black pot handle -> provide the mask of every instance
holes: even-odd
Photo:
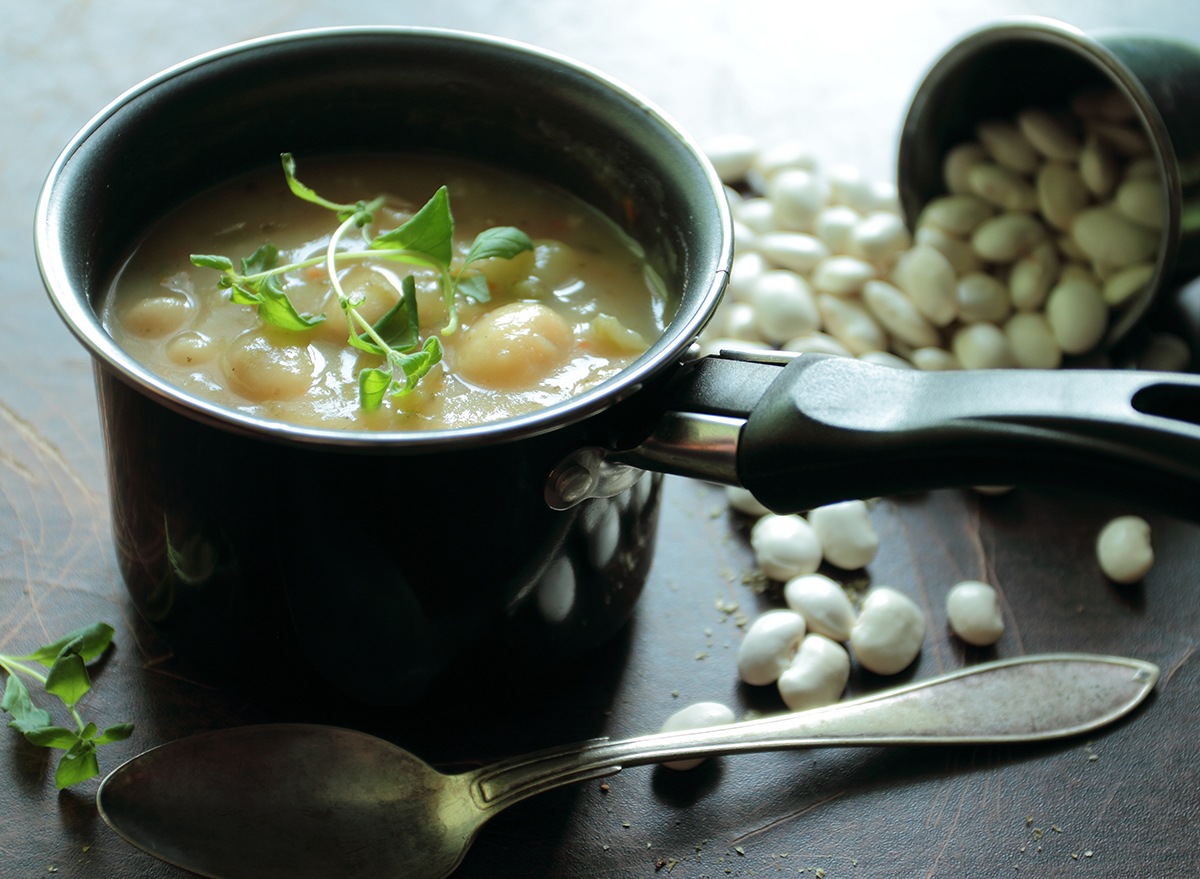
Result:
[[[642,467],[742,484],[770,509],[795,513],[835,501],[963,485],[1048,484],[1075,486],[1093,494],[1119,496],[1200,521],[1200,375],[1112,370],[996,370],[929,372],[895,369],[845,357],[724,352],[721,356],[702,359],[682,370],[660,425],[638,449],[619,458]],[[719,446],[737,461],[720,463]]]

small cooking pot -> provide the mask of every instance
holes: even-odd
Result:
[[[337,676],[338,686],[362,701],[402,704],[420,697],[439,676],[515,673],[516,663],[561,664],[612,636],[630,615],[652,558],[661,476],[646,469],[744,484],[775,510],[796,511],[831,501],[945,485],[1053,481],[1154,498],[1163,507],[1195,514],[1200,480],[1199,382],[1190,377],[1127,373],[920,373],[887,369],[851,359],[769,353],[696,359],[694,340],[718,304],[732,256],[731,222],[720,182],[693,142],[647,101],[594,70],[547,52],[495,38],[431,30],[372,27],[292,33],[244,43],[185,62],[130,90],[92,120],[56,161],[38,203],[35,236],[43,277],[58,310],[94,358],[118,559],[134,602],[183,655],[236,672],[246,660],[291,666],[298,646],[321,669],[331,655],[352,660],[358,674]],[[625,372],[588,393],[540,412],[467,429],[419,433],[346,433],[277,423],[222,408],[166,384],[115,345],[97,320],[95,305],[132,245],[153,221],[193,194],[291,151],[303,156],[352,150],[446,152],[535,174],[574,193],[605,213],[642,246],[677,301],[666,333]]]

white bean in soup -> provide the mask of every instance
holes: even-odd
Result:
[[[238,411],[273,420],[331,429],[423,430],[464,427],[524,414],[579,395],[628,367],[663,331],[675,304],[636,244],[600,213],[560,189],[517,174],[459,160],[409,155],[371,155],[301,160],[298,176],[322,197],[351,204],[384,196],[384,203],[365,230],[348,229],[338,243],[339,253],[363,250],[372,238],[403,225],[444,184],[448,190],[454,223],[452,272],[459,272],[478,232],[497,226],[515,226],[531,238],[533,247],[511,258],[493,257],[469,263],[460,277],[483,276],[490,298],[482,303],[457,293],[458,330],[444,335],[449,315],[436,270],[380,258],[341,260],[334,266],[341,289],[368,323],[379,321],[401,300],[404,278],[414,276],[420,340],[437,337],[444,354],[409,394],[385,397],[378,409],[360,406],[359,373],[384,363],[384,357],[348,345],[348,324],[323,257],[340,222],[331,211],[293,196],[278,167],[254,172],[199,196],[162,219],[136,247],[115,278],[101,307],[101,320],[116,342],[147,368],[187,392]],[[264,243],[278,247],[280,265],[311,263],[282,274],[282,288],[299,313],[326,318],[308,329],[288,330],[264,322],[255,305],[234,302],[219,270],[191,264],[190,254],[227,254],[236,266]]]

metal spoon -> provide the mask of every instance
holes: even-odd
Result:
[[[404,750],[378,738],[341,728],[300,724],[252,726],[199,734],[146,752],[111,772],[96,794],[101,815],[125,840],[166,861],[214,879],[301,879],[364,874],[422,879],[440,879],[455,869],[484,821],[525,797],[568,783],[614,774],[623,767],[691,757],[818,746],[1012,743],[1045,740],[1087,732],[1122,717],[1144,699],[1159,678],[1158,666],[1134,659],[1076,654],[1053,654],[989,663],[829,707],[706,729],[644,736],[623,741],[599,739],[511,759],[458,775],[445,776]]]

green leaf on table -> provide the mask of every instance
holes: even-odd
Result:
[[[57,790],[62,790],[72,785],[99,775],[99,768],[96,756],[96,746],[92,741],[79,740],[61,758],[55,773],[55,782]]]
[[[46,726],[23,731],[26,739],[33,744],[41,747],[69,749],[81,740],[81,736],[75,732],[61,727]]]
[[[447,187],[442,186],[426,204],[411,218],[398,228],[377,237],[370,243],[370,249],[401,249],[429,255],[443,267],[449,267],[453,254],[453,221],[450,211]]]
[[[64,647],[50,669],[44,685],[46,691],[62,700],[68,707],[72,707],[90,688],[91,682],[83,660],[78,650],[82,645],[82,638],[78,638]]]
[[[3,697],[0,700],[0,708],[13,717],[7,725],[22,732],[26,732],[31,729],[47,727],[52,725],[52,719],[49,712],[34,705],[28,690],[17,674],[10,672]]]
[[[56,641],[41,647],[26,656],[14,657],[17,659],[35,661],[49,667],[57,658],[65,646],[78,639],[83,640],[78,654],[87,662],[103,653],[110,643],[114,632],[114,628],[104,622],[98,622],[89,626],[74,630]]]
[[[91,740],[97,745],[101,745],[124,740],[130,737],[134,729],[133,723],[119,723],[106,728],[102,734]]]
[[[523,252],[533,249],[533,244],[528,235],[515,227],[503,226],[486,229],[477,236],[464,262],[465,266],[474,261],[489,258],[511,259]]]

